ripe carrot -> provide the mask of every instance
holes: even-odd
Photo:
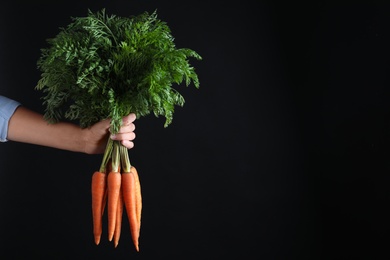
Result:
[[[112,241],[115,229],[116,216],[119,196],[120,195],[121,181],[120,165],[119,146],[120,145],[116,140],[113,145],[111,170],[107,176],[107,208],[108,230],[108,237],[109,241]]]
[[[115,226],[114,237],[114,244],[115,248],[116,248],[119,242],[121,231],[122,222],[123,210],[123,203],[122,188],[120,188],[120,196],[119,194],[117,209]]]
[[[104,213],[104,212],[107,202],[107,198],[108,194],[107,189],[106,187],[103,199],[102,212],[102,216]],[[111,160],[111,158],[108,162],[106,169],[106,176],[108,176],[108,174],[112,171]],[[106,177],[106,181],[107,183],[107,179]],[[107,184],[106,185],[107,187]]]
[[[141,187],[139,177],[137,170],[134,166],[131,166],[131,172],[135,173],[134,174],[135,180],[135,186],[136,204],[136,212],[137,216],[138,226],[139,231],[140,231],[141,225],[141,220],[142,204],[142,200]]]
[[[128,151],[124,146],[120,146],[120,153],[122,168],[122,187],[123,199],[129,223],[131,235],[134,245],[137,251],[139,251],[140,220],[141,200],[139,183],[138,174],[135,168],[131,165],[129,160]]]
[[[138,221],[136,207],[135,181],[134,173],[132,172],[126,172],[122,173],[122,185],[123,199],[129,223],[131,235],[134,245],[137,251],[139,251],[138,234],[139,234]]]
[[[102,216],[104,209],[104,195],[106,191],[106,174],[99,171],[95,171],[92,176],[91,190],[92,196],[92,204],[93,226],[93,230],[95,245],[99,245],[102,232]]]
[[[92,203],[91,201],[92,206],[93,228],[93,232],[95,244],[98,245],[100,242],[102,231],[102,218],[104,211],[107,193],[107,176],[106,172],[107,170],[106,166],[108,161],[109,161],[113,145],[113,141],[109,137],[108,140],[102,162],[99,170],[94,172],[92,176],[91,187]]]
[[[120,193],[121,181],[121,173],[117,171],[112,171],[108,174],[107,179],[107,207],[108,229],[108,237],[109,241],[111,241],[113,237],[115,229],[116,216],[119,197]]]

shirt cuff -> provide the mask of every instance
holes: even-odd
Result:
[[[16,109],[18,107],[22,104],[18,102],[9,98],[0,95],[0,142],[4,142],[8,141],[7,139],[8,133],[9,121]]]

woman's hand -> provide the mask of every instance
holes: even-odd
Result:
[[[110,123],[110,119],[106,119],[95,124],[89,128],[83,129],[84,139],[85,145],[84,152],[88,154],[96,154],[103,153],[106,145],[109,133]],[[134,147],[135,131],[135,126],[134,121],[136,120],[136,116],[133,112],[127,116],[123,117],[123,123],[118,133],[114,135],[109,135],[112,140],[120,141],[122,145],[129,149]]]
[[[50,124],[44,120],[43,115],[33,111],[20,105],[15,111],[9,121],[8,134],[7,139],[13,141],[22,142],[76,152],[80,152],[88,154],[99,154],[104,152],[107,141],[110,134],[109,130],[110,126],[110,119],[103,120],[95,124],[88,128],[83,129],[75,124],[67,122],[59,122],[54,124]],[[110,137],[114,140],[120,141],[123,145],[129,149],[134,147],[135,132],[134,134],[135,127],[134,122],[136,118],[136,114],[130,114],[127,116],[123,117],[123,124],[119,131],[116,135]]]

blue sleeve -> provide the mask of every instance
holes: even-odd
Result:
[[[9,98],[0,95],[0,142],[5,142],[7,141],[8,129],[9,121],[18,106],[22,105],[18,102]]]

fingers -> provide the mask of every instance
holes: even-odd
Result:
[[[123,117],[123,123],[117,134],[113,135],[111,135],[111,139],[121,141],[121,144],[127,148],[130,149],[134,147],[134,143],[133,140],[134,140],[136,136],[134,132],[135,128],[135,124],[133,123],[136,118],[136,114],[132,113],[127,116]]]
[[[136,136],[134,132],[127,132],[123,133],[118,133],[114,135],[111,135],[111,139],[114,140],[122,141],[125,140],[133,141],[134,140]]]
[[[120,133],[124,133],[133,132],[135,129],[135,124],[133,123],[128,123],[127,125],[123,124],[120,128],[118,132],[118,133],[122,134]]]
[[[132,122],[134,122],[136,118],[135,114],[132,113],[127,116],[123,117],[123,123],[117,134],[124,134],[132,132],[134,132],[135,128],[135,124]],[[132,137],[135,138],[135,137],[136,136]],[[132,140],[131,138],[130,140]]]
[[[134,142],[129,140],[123,140],[122,139],[121,144],[127,148],[128,149],[130,149],[134,147]]]
[[[129,125],[135,121],[136,119],[136,115],[134,113],[130,113],[130,114],[124,117],[123,118],[123,126],[125,126]]]
[[[127,132],[125,133],[119,133],[115,135],[111,135],[111,139],[120,141],[122,145],[129,149],[133,148],[134,147],[134,143],[133,141],[135,138],[135,133],[133,132]]]

